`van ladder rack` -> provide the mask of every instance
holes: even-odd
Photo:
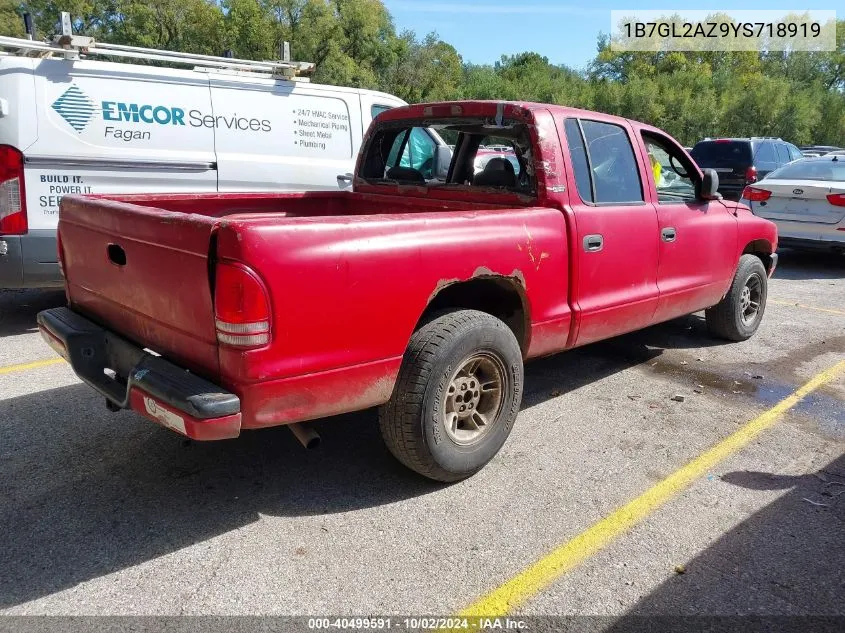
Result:
[[[95,42],[94,38],[72,35],[60,35],[55,37],[53,42],[42,42],[19,38],[0,36],[0,55],[16,54],[26,56],[43,57],[62,56],[68,59],[80,59],[92,56],[114,57],[157,61],[188,66],[268,73],[276,77],[292,79],[312,73],[316,64],[309,62],[283,61],[260,61],[154,49],[132,46]]]

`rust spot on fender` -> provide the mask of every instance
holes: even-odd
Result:
[[[428,297],[426,301],[427,306],[436,296],[441,290],[449,286],[460,282],[464,280],[457,278],[452,278],[448,279],[442,279],[437,282],[433,291]]]
[[[476,279],[510,279],[515,281],[521,288],[526,289],[526,283],[525,277],[521,270],[515,269],[510,275],[496,272],[485,266],[478,266],[469,278],[454,278],[442,279],[437,282],[434,289],[427,299],[426,306],[435,298],[440,291],[452,285]]]
[[[484,266],[479,266],[473,273],[471,277],[472,278],[482,277],[487,276],[492,276],[497,275],[492,270]]]
[[[513,279],[524,288],[526,285],[524,274],[518,269],[516,269],[509,275],[498,273],[484,266],[479,266],[473,273],[470,279],[485,278],[494,278]]]

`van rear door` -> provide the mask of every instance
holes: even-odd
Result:
[[[212,114],[207,75],[190,71],[87,60],[43,59],[35,67],[35,106],[38,112],[38,140],[25,151],[26,193],[30,229],[56,229],[61,196],[71,193],[214,192],[217,184],[213,129],[197,124],[203,115]]]
[[[215,114],[202,122],[215,128],[219,184],[220,192],[260,191],[337,190],[342,186],[337,176],[351,172],[363,137],[359,99],[356,91],[260,77],[252,78],[211,73],[211,97]]]
[[[2,109],[0,113],[0,145],[7,145],[22,151],[36,141],[38,128],[32,103],[34,99],[33,65],[37,62],[33,59],[10,56],[0,56],[0,98]]]

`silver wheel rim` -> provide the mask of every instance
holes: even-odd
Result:
[[[462,445],[469,445],[477,442],[488,433],[498,420],[504,398],[506,383],[506,375],[503,363],[493,354],[481,352],[472,355],[462,362],[449,381],[442,411],[444,425],[448,436],[456,443]]]
[[[742,322],[746,325],[753,323],[756,319],[759,313],[762,299],[762,282],[760,278],[757,274],[753,274],[748,279],[741,292],[740,299],[740,309]]]

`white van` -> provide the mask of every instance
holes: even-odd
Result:
[[[338,189],[348,185],[362,137],[377,112],[404,104],[398,97],[373,91],[314,84],[294,78],[281,78],[263,70],[270,64],[255,61],[258,72],[250,69],[250,61],[173,53],[179,62],[203,68],[177,69],[109,62],[58,53],[53,45],[29,42],[32,46],[53,48],[47,59],[10,54],[0,55],[0,288],[43,287],[62,285],[56,254],[56,231],[59,201],[68,193],[228,192]],[[432,134],[432,144],[444,142]]]

